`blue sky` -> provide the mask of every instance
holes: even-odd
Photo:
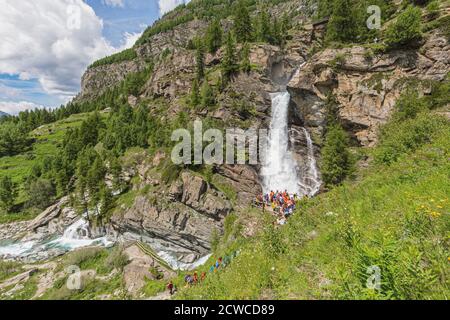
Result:
[[[5,4],[0,12],[0,82],[0,110],[14,115],[20,111],[43,106],[53,108],[65,103],[79,92],[81,76],[89,64],[100,58],[131,46],[145,28],[159,18],[162,14],[187,0],[20,0],[3,0]],[[80,25],[74,29],[68,24],[74,16],[79,17]]]
[[[103,35],[115,46],[120,46],[123,39],[123,34],[127,32],[131,33],[142,32],[143,26],[147,26],[153,23],[159,16],[159,8],[158,1],[154,0],[124,0],[124,7],[113,7],[106,5],[100,0],[88,0],[85,2],[92,7],[98,16],[102,18],[104,22],[104,26]]]

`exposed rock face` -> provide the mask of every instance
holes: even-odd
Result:
[[[371,56],[369,49],[358,47],[339,49],[327,49],[315,55],[297,72],[288,85],[293,100],[307,126],[316,128],[319,133],[324,125],[325,117],[324,103],[329,93],[334,93],[340,105],[340,114],[347,127],[362,145],[373,145],[376,141],[377,127],[388,119],[395,103],[405,86],[404,79],[433,80],[442,80],[450,70],[450,47],[446,39],[434,33],[427,40],[423,47],[419,50],[396,51],[378,56]],[[420,86],[416,88],[421,95],[425,93],[430,89],[425,86]]]
[[[40,240],[51,235],[62,234],[66,228],[78,219],[79,217],[73,208],[68,206],[69,201],[69,197],[63,197],[56,203],[45,210],[39,215],[31,221],[28,227],[28,234],[21,241]]]
[[[138,196],[130,208],[113,216],[111,224],[122,233],[130,233],[139,239],[152,245],[156,251],[165,249],[181,261],[187,263],[191,263],[209,252],[211,236],[215,229],[220,232],[224,218],[232,209],[231,204],[222,193],[210,186],[201,177],[195,176],[189,172],[183,172],[180,179],[172,183],[170,192],[167,196],[162,192],[158,191],[152,194]]]
[[[157,270],[162,277],[167,278],[176,275],[172,272],[170,272],[163,268],[160,268],[158,264],[154,259],[147,255],[141,252],[137,245],[132,245],[125,250],[125,254],[129,257],[130,263],[125,267],[123,271],[125,287],[128,293],[135,296],[140,292],[146,283],[146,279],[150,280],[155,279],[155,275],[150,272],[151,269]]]
[[[84,74],[81,81],[81,91],[75,100],[83,101],[95,98],[104,93],[106,89],[114,87],[123,80],[124,80],[129,73],[135,73],[145,69],[145,63],[139,59],[134,61],[125,61],[120,63],[110,64],[88,69]]]

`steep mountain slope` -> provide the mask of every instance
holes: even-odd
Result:
[[[59,201],[28,223],[0,225],[0,240],[47,241],[49,236],[61,236],[83,214],[90,223],[74,235],[80,240],[108,237],[127,247],[128,260],[121,255],[122,248],[99,250],[82,249],[66,256],[56,258],[67,251],[59,248],[29,254],[24,261],[52,260],[52,265],[40,264],[36,273],[28,274],[20,264],[7,265],[2,272],[9,276],[24,275],[25,288],[0,287],[0,294],[32,298],[113,298],[153,296],[164,289],[169,278],[181,287],[185,272],[174,273],[171,267],[192,267],[214,255],[198,270],[207,272],[217,258],[240,252],[226,269],[208,277],[201,285],[180,291],[178,298],[196,298],[448,298],[447,250],[448,246],[448,120],[448,82],[450,48],[445,27],[448,20],[448,3],[442,1],[439,18],[429,18],[426,8],[420,8],[425,29],[422,40],[413,45],[390,49],[371,39],[333,43],[326,39],[323,20],[315,24],[325,1],[265,0],[265,7],[253,0],[244,1],[254,27],[271,16],[272,29],[284,29],[282,36],[272,30],[270,38],[260,34],[247,43],[228,41],[227,32],[234,30],[234,16],[238,1],[218,0],[194,0],[169,13],[147,30],[132,49],[93,63],[82,77],[82,91],[70,105],[67,113],[92,112],[78,115],[84,120],[78,132],[65,128],[64,140],[57,131],[42,135],[33,147],[57,138],[54,163],[42,165],[48,170],[39,176],[57,185]],[[318,198],[303,201],[298,211],[284,228],[273,228],[273,217],[249,206],[262,191],[261,165],[174,165],[169,157],[174,143],[169,139],[173,130],[184,127],[191,131],[193,120],[202,119],[204,128],[268,128],[271,120],[271,93],[288,90],[291,96],[288,113],[289,130],[299,133],[288,144],[303,179],[311,156],[320,164],[332,120],[342,125],[351,138],[351,153],[359,165],[343,186],[324,185]],[[73,261],[86,272],[87,289],[71,292],[62,285],[67,276],[57,272]],[[222,44],[216,52],[201,52],[199,44],[215,18],[224,32]],[[367,267],[379,266],[383,275],[382,291],[367,290]],[[23,153],[13,159],[28,159],[19,179],[24,191],[29,177],[35,180],[33,164],[41,161]],[[403,6],[391,3],[390,25],[404,10]],[[37,283],[44,283],[48,290],[35,295]],[[197,103],[193,102],[198,82],[202,83]],[[233,60],[228,80],[226,76],[227,60]],[[4,170],[14,174],[16,169],[8,162]],[[25,193],[21,192],[21,204],[30,202]],[[103,110],[98,118],[94,110]]]

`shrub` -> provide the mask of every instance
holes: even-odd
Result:
[[[440,9],[439,2],[436,0],[432,1],[426,6],[426,8],[427,12],[429,17],[433,19],[439,16],[439,7]]]
[[[383,127],[381,131],[379,146],[375,151],[375,160],[379,163],[383,163],[390,164],[394,162],[403,154],[412,152],[421,146],[432,141],[434,136],[438,133],[444,130],[450,130],[449,122],[443,117],[431,114],[421,113],[415,118],[406,120],[402,122],[394,121]]]
[[[129,261],[128,257],[124,252],[122,247],[120,246],[116,246],[111,252],[104,262],[104,266],[107,270],[118,269],[120,272],[127,265]]]
[[[421,99],[419,99],[417,91],[407,90],[407,92],[401,96],[399,100],[396,103],[396,110],[393,116],[394,121],[403,121],[408,119],[415,118],[417,114],[427,109],[425,102]]]
[[[50,180],[40,178],[31,182],[26,188],[27,194],[29,199],[27,204],[31,207],[35,207],[39,209],[44,209],[51,205],[54,200],[56,194],[56,190],[54,186]]]
[[[411,44],[413,42],[420,40],[422,37],[421,11],[418,7],[409,6],[403,13],[398,16],[397,20],[392,23],[387,29],[385,34],[386,42],[390,48],[395,48]]]

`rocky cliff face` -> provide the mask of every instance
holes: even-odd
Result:
[[[357,46],[340,49],[327,49],[311,55],[311,48],[320,44],[322,35],[315,32],[312,26],[303,24],[308,18],[308,12],[315,9],[303,3],[299,6],[298,1],[290,1],[270,9],[279,16],[284,12],[300,12],[293,21],[294,27],[284,48],[263,44],[253,44],[250,53],[251,64],[255,67],[250,73],[238,73],[224,91],[217,96],[217,107],[211,110],[199,111],[189,110],[190,120],[207,117],[219,120],[229,127],[256,128],[268,128],[270,116],[270,93],[282,90],[287,87],[292,99],[289,112],[289,121],[291,129],[299,134],[290,142],[299,166],[303,168],[308,157],[308,142],[302,128],[312,133],[314,143],[312,147],[316,157],[320,157],[321,135],[325,125],[325,104],[330,93],[336,97],[341,118],[356,142],[363,146],[373,146],[377,140],[377,128],[389,118],[395,103],[407,83],[415,80],[442,80],[450,69],[450,49],[447,39],[437,33],[428,34],[421,48],[396,51],[385,54],[375,54],[368,48]],[[170,186],[163,183],[154,166],[143,163],[132,174],[140,176],[140,184],[133,187],[139,193],[131,205],[119,207],[112,218],[112,226],[127,239],[139,239],[151,244],[156,248],[166,251],[187,264],[209,252],[211,237],[214,229],[221,230],[224,218],[233,210],[244,209],[261,190],[258,166],[240,165],[223,165],[214,167],[214,173],[221,182],[231,187],[237,196],[232,200],[203,178],[185,170]],[[171,117],[186,109],[186,97],[190,94],[196,66],[194,50],[187,50],[188,41],[206,29],[208,22],[201,20],[195,20],[154,36],[147,43],[135,48],[138,58],[130,61],[89,69],[83,77],[82,90],[77,100],[91,99],[117,84],[129,73],[142,70],[150,60],[154,62],[154,69],[149,80],[144,86],[140,97],[130,97],[133,104],[139,102],[147,104],[150,111],[156,110],[155,101],[161,98],[165,103],[164,114],[155,114],[161,117]],[[213,85],[223,53],[220,49],[215,55],[206,55],[206,66],[211,72],[209,78]],[[418,81],[417,91],[421,94],[427,94],[430,88],[422,81]]]
[[[409,81],[421,80],[443,80],[450,69],[450,47],[446,38],[435,33],[427,37],[424,44],[420,49],[396,51],[387,54],[373,55],[369,49],[361,47],[355,47],[340,49],[327,49],[311,57],[305,65],[299,69],[288,85],[295,105],[307,125],[313,127],[320,132],[324,125],[325,115],[324,105],[328,95],[332,93],[337,99],[340,106],[340,116],[344,121],[347,128],[361,145],[372,146],[377,142],[377,129],[379,125],[387,121],[395,103]],[[430,88],[418,81],[417,89],[420,95],[428,93]]]

